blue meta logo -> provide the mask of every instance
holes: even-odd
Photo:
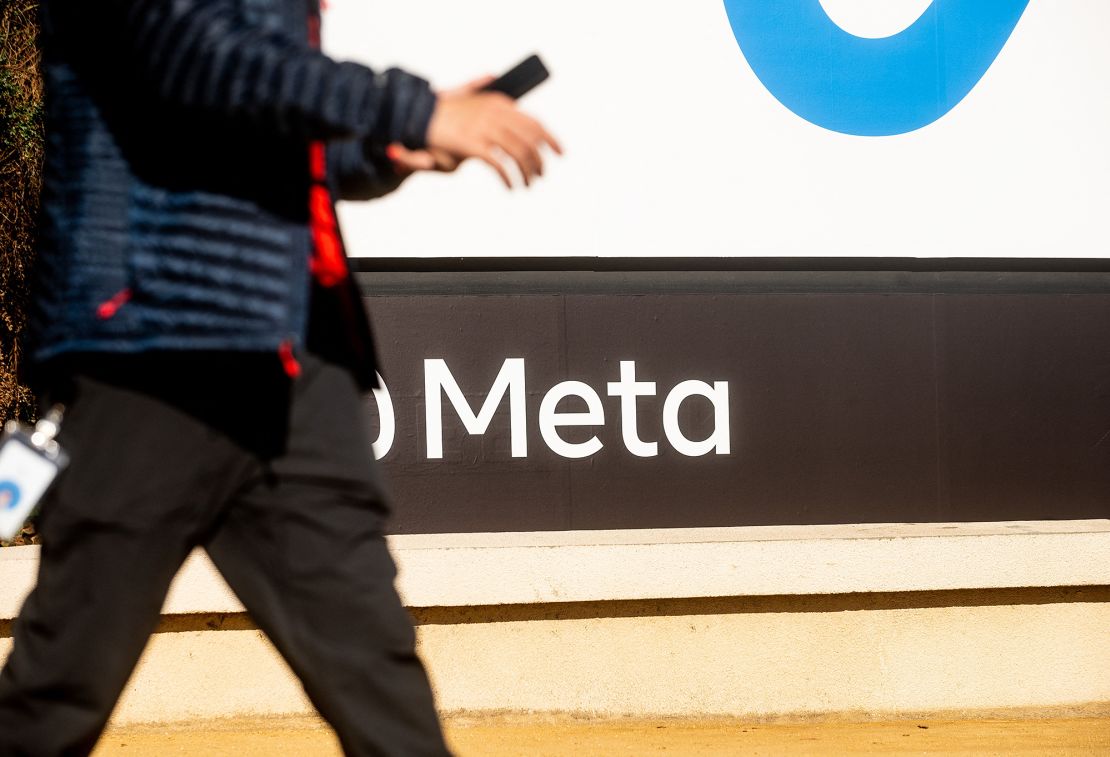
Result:
[[[21,492],[19,486],[15,483],[9,480],[4,480],[0,482],[0,512],[11,510],[16,508],[21,498]]]
[[[881,38],[863,38],[845,31],[829,17],[819,0],[723,0],[736,38],[751,68],[775,98],[800,117],[829,130],[858,136],[890,136],[914,131],[941,119],[972,91],[1001,52],[1030,0],[935,0],[915,23],[897,34]]]

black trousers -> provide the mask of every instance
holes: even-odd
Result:
[[[364,427],[359,392],[347,371],[309,358],[299,379],[290,382],[261,357],[207,356],[88,360],[71,370],[55,391],[70,399],[60,438],[73,460],[44,501],[39,522],[43,545],[38,583],[14,625],[14,648],[0,676],[0,755],[85,755],[93,748],[158,618],[168,585],[192,547],[203,546],[256,621],[300,677],[311,700],[336,731],[346,753],[357,755],[447,755],[424,668],[414,653],[413,627],[394,590],[395,568],[381,533],[387,507]]]

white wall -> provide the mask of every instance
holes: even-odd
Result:
[[[466,166],[457,177],[418,177],[392,198],[342,210],[352,254],[362,256],[902,256],[1101,257],[1110,249],[1110,149],[1109,46],[1110,3],[1100,0],[1032,0],[1004,49],[976,88],[949,115],[918,131],[891,137],[856,137],[824,130],[789,112],[764,88],[742,56],[720,0],[569,0],[563,3],[475,0],[467,2],[332,0],[325,21],[326,43],[334,54],[379,65],[401,64],[445,87],[483,73],[499,73],[533,50],[542,53],[554,77],[524,101],[565,142],[567,157],[551,163],[549,175],[535,189],[510,195],[482,165]],[[846,30],[869,37],[895,33],[922,12],[923,0],[823,0],[823,5]]]

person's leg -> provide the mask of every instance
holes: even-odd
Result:
[[[335,729],[346,753],[354,755],[447,755],[426,673],[415,654],[413,626],[394,589],[395,568],[380,530],[386,509],[363,422],[360,397],[347,372],[311,361],[295,389],[288,451],[273,462],[267,474],[233,500],[206,548],[225,578],[300,678],[313,702]]]
[[[155,628],[166,590],[199,531],[206,510],[211,517],[227,479],[229,454],[236,450],[198,422],[149,397],[88,379],[77,379],[76,395],[64,419],[60,440],[73,459],[43,503],[39,526],[43,539],[38,582],[14,626],[14,648],[0,676],[0,755],[82,755],[91,751],[150,633]]]

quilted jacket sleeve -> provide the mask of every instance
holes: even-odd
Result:
[[[346,140],[330,143],[327,152],[329,179],[337,194],[337,199],[348,200],[368,200],[380,197],[393,191],[399,187],[404,178],[395,171],[390,161],[379,152],[369,148],[365,140]]]
[[[262,127],[316,139],[369,139],[376,142],[399,142],[411,148],[423,148],[435,97],[426,81],[396,68],[379,73],[356,63],[335,61],[288,33],[247,23],[232,0],[55,0],[49,3],[52,24],[80,37],[99,36],[100,51],[110,46],[140,91],[166,105],[207,112],[215,116],[252,119]]]

